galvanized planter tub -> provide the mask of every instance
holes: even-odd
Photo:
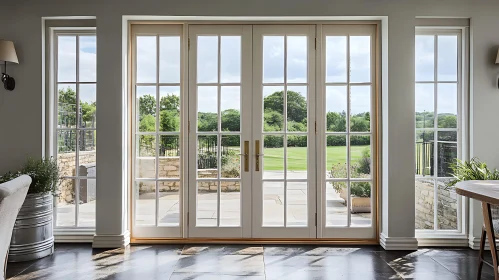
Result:
[[[53,196],[50,194],[28,194],[16,220],[13,231],[11,241],[8,258],[8,262],[17,262],[33,260],[41,258],[50,255],[54,252],[53,221]]]

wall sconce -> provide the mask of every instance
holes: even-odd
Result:
[[[4,71],[2,74],[1,81],[3,82],[4,86],[5,89],[10,91],[14,90],[15,86],[15,80],[7,74],[7,62],[12,63],[14,63],[19,64],[13,41],[0,40],[0,61],[4,61]]]

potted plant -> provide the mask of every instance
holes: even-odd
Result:
[[[53,199],[60,179],[57,161],[53,158],[35,159],[30,158],[20,171],[15,173],[10,172],[0,177],[0,183],[5,182],[24,174],[28,175],[32,178],[32,182],[30,186],[24,203],[20,210],[13,230],[8,260],[10,262],[15,262],[32,260],[44,257],[52,254],[54,250],[53,223]]]
[[[455,163],[450,165],[452,179],[447,183],[447,187],[454,187],[458,182],[472,180],[499,180],[499,170],[495,169],[493,170],[489,170],[486,163],[482,162],[477,158],[473,158],[469,161],[467,161],[456,159]]]

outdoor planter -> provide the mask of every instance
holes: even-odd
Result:
[[[50,255],[54,252],[53,221],[53,195],[50,193],[46,194],[28,194],[15,222],[11,240],[8,258],[8,262],[17,262],[35,260]]]
[[[351,209],[351,213],[370,213],[371,211],[371,198],[369,197],[361,197],[351,196],[351,201],[350,205]],[[348,193],[346,188],[343,188],[340,193],[340,197],[344,200],[346,205]]]

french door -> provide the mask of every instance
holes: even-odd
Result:
[[[373,239],[376,231],[374,221],[376,205],[375,170],[375,136],[374,27],[361,25],[189,25],[142,25],[133,29],[133,47],[132,72],[134,104],[133,150],[132,235],[137,238],[164,238],[173,237],[196,238],[350,238]]]

